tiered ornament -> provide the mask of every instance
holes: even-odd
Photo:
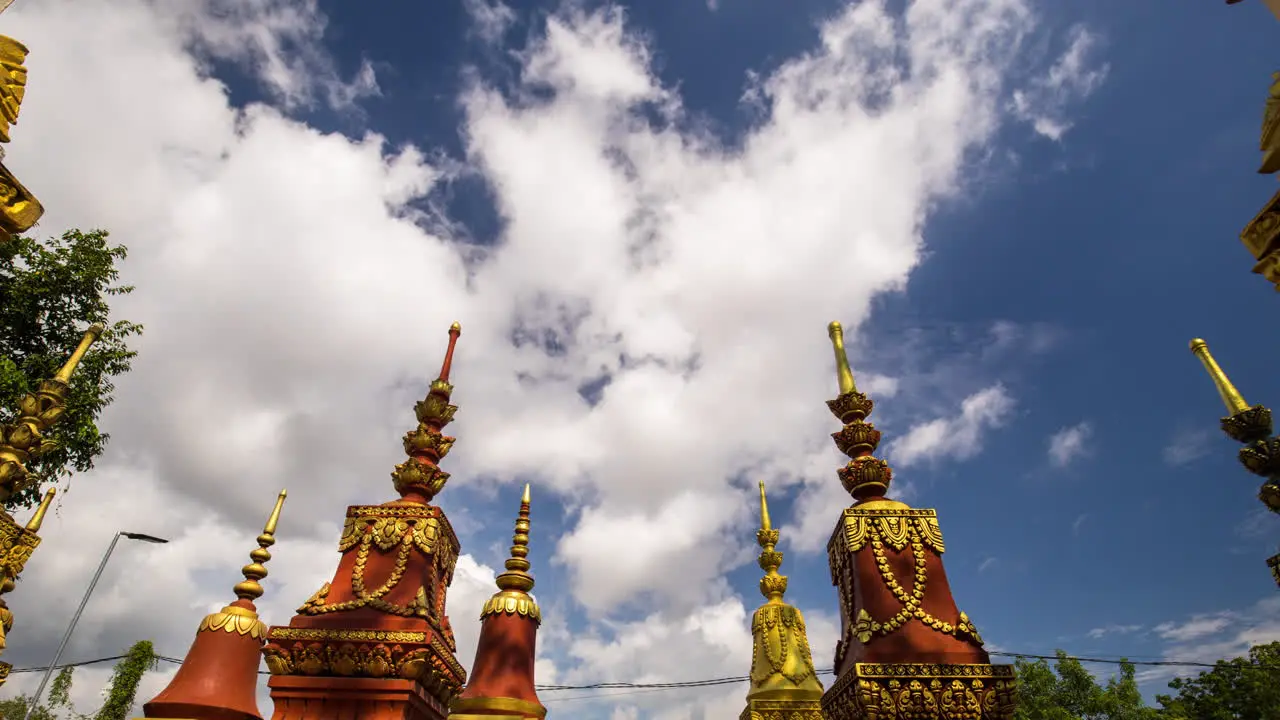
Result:
[[[168,686],[144,707],[145,718],[181,718],[185,720],[263,720],[256,699],[258,673],[267,627],[259,618],[254,601],[264,593],[260,581],[268,575],[265,563],[272,557],[267,549],[276,543],[274,534],[287,493],[282,490],[257,542],[259,547],[250,553],[251,563],[241,568],[245,580],[234,587],[238,599],[203,619],[183,663]]]
[[[18,418],[0,426],[0,504],[26,488],[34,481],[25,465],[29,461],[55,448],[55,443],[43,434],[65,414],[72,375],[85,355],[104,330],[104,325],[97,323],[90,326],[67,361],[53,377],[42,382],[36,392],[26,395],[19,403]],[[0,596],[11,591],[30,557],[40,542],[38,532],[56,491],[49,489],[32,518],[24,528],[0,507]],[[13,626],[13,617],[4,600],[0,597],[0,653],[5,648],[7,634]],[[7,663],[0,663],[0,685],[7,678],[10,668]]]
[[[548,713],[537,696],[534,681],[537,630],[541,620],[540,609],[530,592],[535,584],[528,559],[530,490],[526,483],[514,532],[510,558],[505,561],[506,572],[497,576],[496,583],[499,589],[485,604],[480,615],[482,626],[471,676],[463,693],[452,702],[449,718],[453,720],[540,720]]]
[[[1228,436],[1244,445],[1239,452],[1239,459],[1246,469],[1264,479],[1259,489],[1258,498],[1272,513],[1280,513],[1280,437],[1273,436],[1272,411],[1264,405],[1249,406],[1212,356],[1204,340],[1198,338],[1191,341],[1190,350],[1202,361],[1230,414],[1220,420],[1221,428]],[[1280,553],[1266,560],[1276,584],[1280,585]]]
[[[815,671],[803,616],[800,611],[783,600],[789,578],[778,573],[784,555],[775,549],[779,539],[779,531],[772,528],[766,499],[765,484],[760,482],[761,529],[757,533],[757,541],[762,549],[757,562],[765,574],[758,585],[767,602],[754,612],[752,620],[753,653],[747,704],[739,720],[826,720],[820,705],[824,690]]]
[[[466,673],[457,660],[453,633],[445,609],[445,593],[452,580],[460,544],[444,512],[430,503],[450,476],[437,465],[455,441],[441,432],[458,409],[449,402],[453,387],[448,383],[453,353],[461,328],[456,322],[449,330],[450,340],[443,365],[426,398],[415,405],[418,425],[403,438],[409,458],[391,474],[400,499],[378,505],[349,507],[338,550],[342,554],[335,576],[302,605],[287,627],[271,627],[263,653],[272,676],[268,682],[275,707],[274,720],[335,717],[411,720],[446,718],[449,705],[465,683]]]
[[[832,578],[841,598],[842,634],[834,658],[837,679],[821,700],[829,720],[1012,720],[1016,698],[1013,666],[992,665],[977,630],[967,615],[957,609],[947,581],[941,556],[945,548],[934,509],[915,509],[885,497],[893,475],[888,463],[872,456],[882,436],[867,419],[875,403],[856,389],[845,351],[840,323],[828,326],[836,357],[840,395],[827,405],[845,427],[832,435],[839,449],[852,459],[838,474],[855,503],[844,510],[828,545]]]
[[[17,121],[27,82],[27,70],[24,65],[28,50],[22,43],[10,37],[0,35],[0,143],[10,142],[10,129]],[[42,205],[26,187],[0,162],[0,243],[10,239],[12,235],[24,232],[34,226],[44,212]],[[0,4],[0,13],[9,7],[12,0]],[[4,159],[4,152],[0,147],[0,160]]]

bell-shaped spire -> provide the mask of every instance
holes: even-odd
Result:
[[[545,717],[546,710],[538,698],[534,683],[537,629],[541,620],[540,608],[529,593],[535,587],[528,560],[530,489],[526,483],[516,522],[511,553],[505,564],[506,571],[496,577],[499,590],[483,606],[481,614],[482,626],[472,673],[464,691],[451,705],[450,716],[467,718],[492,715],[523,720]]]
[[[747,695],[747,715],[753,713],[769,718],[775,710],[788,717],[820,717],[820,704],[823,688],[816,675],[803,617],[800,611],[783,600],[789,579],[778,573],[784,555],[775,549],[780,532],[772,527],[768,511],[765,484],[760,482],[761,529],[757,531],[757,542],[762,549],[757,562],[765,574],[760,583],[760,590],[766,599],[765,604],[756,610],[752,618],[753,656],[750,678],[751,687]]]
[[[282,489],[263,531],[257,538],[258,548],[250,553],[251,562],[241,569],[245,579],[233,588],[238,599],[202,620],[193,643],[183,663],[168,686],[144,707],[145,718],[183,718],[187,720],[263,720],[256,701],[258,673],[267,627],[260,619],[253,601],[264,593],[260,581],[268,575],[265,565],[271,556],[267,548],[275,543],[275,530],[287,492]]]
[[[449,451],[457,438],[444,435],[441,430],[451,421],[458,408],[449,402],[453,387],[449,381],[454,350],[461,333],[461,325],[454,321],[449,330],[449,343],[439,377],[431,383],[428,395],[414,406],[418,426],[403,437],[404,449],[410,458],[393,469],[392,476],[395,488],[404,500],[426,504],[438,494],[449,478],[449,474],[439,468],[438,463]]]

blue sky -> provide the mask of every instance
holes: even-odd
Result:
[[[1280,385],[1266,369],[1279,345],[1256,319],[1278,301],[1235,236],[1274,191],[1274,180],[1253,173],[1275,21],[1260,4],[1083,1],[1044,8],[1013,0],[911,3],[933,14],[914,30],[902,20],[908,4],[822,2],[602,3],[386,2],[371,10],[348,3],[206,1],[181,11],[130,0],[121,10],[17,7],[3,18],[32,49],[32,90],[8,161],[50,207],[45,228],[105,225],[134,250],[125,275],[140,287],[123,310],[149,327],[141,357],[107,420],[116,442],[101,468],[66,499],[67,526],[47,544],[97,542],[89,512],[127,488],[136,521],[173,524],[174,548],[146,558],[188,568],[187,580],[146,601],[172,611],[163,628],[87,633],[71,654],[102,656],[141,631],[157,634],[161,653],[179,655],[204,606],[223,602],[251,538],[279,483],[291,488],[267,602],[278,624],[330,573],[342,505],[387,500],[386,476],[454,318],[465,326],[456,366],[454,479],[441,497],[470,557],[453,602],[478,602],[505,555],[521,483],[534,482],[532,556],[545,616],[540,682],[668,681],[747,673],[746,615],[757,603],[751,500],[755,479],[768,480],[793,601],[810,615],[818,667],[830,667],[837,602],[821,548],[843,501],[826,435],[839,428],[822,403],[837,391],[824,323],[845,320],[858,382],[880,402],[875,415],[904,500],[940,511],[951,588],[991,645],[1004,651],[1204,661],[1278,638],[1276,590],[1263,563],[1280,536],[1216,422],[1224,411],[1186,341],[1202,335],[1250,402],[1280,402]],[[719,689],[568,700],[588,692],[545,693],[551,711],[612,718],[720,717],[746,689]],[[91,18],[107,18],[99,37],[129,47],[140,88],[107,92],[84,54],[54,46],[59,32],[94,38]],[[613,275],[610,229],[652,223],[653,275]],[[32,620],[6,659],[37,664],[58,623]],[[97,92],[121,110],[99,127],[67,118]],[[130,606],[123,569],[97,612],[104,627]],[[70,180],[68,155],[102,169],[102,182]],[[157,519],[147,504],[187,509],[196,520]],[[1144,670],[1144,691],[1160,692],[1169,673]],[[82,582],[72,567],[34,583]],[[121,197],[92,190],[124,179]],[[685,303],[699,291],[726,299]],[[474,611],[451,609],[456,628]]]

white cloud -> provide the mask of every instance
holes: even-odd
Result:
[[[1224,611],[1195,615],[1184,620],[1161,623],[1154,628],[1158,636],[1169,642],[1163,653],[1163,660],[1177,662],[1213,663],[1219,660],[1246,656],[1252,646],[1280,641],[1280,598],[1269,597],[1242,611]],[[1138,672],[1139,682],[1165,681],[1176,675],[1194,675],[1204,669],[1192,667],[1158,667]]]
[[[488,43],[496,43],[500,41],[516,21],[517,16],[514,10],[500,0],[464,0],[464,6],[471,19],[473,30],[482,41]]]
[[[1092,434],[1092,427],[1087,421],[1079,424],[1061,429],[1050,437],[1048,445],[1048,456],[1053,467],[1064,468],[1075,460],[1088,454],[1091,449],[1086,445]]]
[[[1212,434],[1208,429],[1187,427],[1177,430],[1162,451],[1163,462],[1172,467],[1179,467],[1188,465],[1208,455],[1212,439]]]
[[[889,445],[888,456],[897,467],[908,467],[922,462],[949,459],[963,460],[973,457],[981,450],[983,435],[989,429],[1001,426],[1014,408],[1014,402],[1002,385],[997,384],[973,394],[963,401],[958,415],[934,419],[914,426],[902,437]]]
[[[114,441],[98,470],[78,479],[10,604],[18,618],[5,659],[33,666],[50,657],[98,551],[120,527],[170,537],[166,547],[121,546],[68,650],[68,660],[113,654],[146,636],[165,654],[184,652],[202,614],[225,603],[278,485],[291,487],[261,611],[279,624],[333,572],[338,522],[347,503],[385,501],[413,400],[423,395],[453,319],[466,326],[455,363],[458,447],[446,463],[457,478],[531,476],[579,510],[557,549],[573,580],[569,588],[538,588],[545,607],[571,612],[579,601],[598,617],[570,668],[542,661],[538,671],[595,680],[594,672],[673,678],[745,672],[745,610],[737,610],[723,573],[740,558],[751,494],[730,490],[729,479],[748,471],[840,494],[822,401],[834,392],[825,322],[839,317],[854,334],[878,293],[901,289],[921,256],[927,212],[938,197],[963,192],[965,158],[987,145],[1003,120],[1021,39],[1038,30],[1025,0],[918,0],[898,19],[879,2],[854,3],[821,25],[819,45],[753,82],[750,90],[765,114],[739,145],[686,129],[680,96],[648,67],[652,51],[615,11],[557,13],[521,54],[524,84],[513,98],[478,80],[463,95],[468,158],[491,183],[506,229],[499,245],[479,252],[415,224],[416,210],[451,171],[414,146],[390,148],[376,132],[357,139],[319,132],[269,106],[230,107],[227,88],[209,74],[211,57],[243,63],[285,109],[325,102],[341,107],[377,88],[370,70],[344,80],[319,42],[325,23],[312,0],[222,0],[180,4],[139,0],[53,0],[10,8],[4,30],[31,46],[29,90],[7,163],[50,208],[40,232],[101,225],[132,250],[122,278],[139,288],[119,305],[123,315],[147,326],[134,372],[122,380],[104,423]],[[1012,405],[1002,387],[973,395],[944,427],[960,435],[903,445],[906,460],[967,455]],[[465,663],[473,649],[475,608],[489,591],[490,570],[463,557],[450,603]],[[653,613],[637,626],[609,614],[644,592]],[[819,657],[835,642],[831,619],[810,615]],[[648,636],[668,639],[639,665],[622,657]],[[643,537],[616,563],[618,525]],[[579,386],[608,379],[597,404],[580,399]],[[670,695],[636,703],[675,714]],[[555,336],[559,349],[510,341]],[[33,677],[11,678],[7,691],[30,690]],[[148,699],[165,679],[155,674],[139,695]],[[96,693],[93,668],[76,692]],[[439,502],[461,513],[447,488]]]
[[[1075,26],[1069,36],[1069,46],[1047,71],[1031,82],[1028,86],[1013,93],[1012,106],[1016,115],[1031,123],[1037,134],[1058,142],[1071,127],[1065,111],[1075,102],[1092,94],[1104,81],[1109,69],[1107,65],[1093,62],[1090,58],[1099,43],[1099,38],[1083,26]]]
[[[1141,625],[1119,625],[1114,624],[1091,629],[1086,635],[1092,639],[1100,639],[1108,635],[1126,635],[1141,632],[1145,627]]]

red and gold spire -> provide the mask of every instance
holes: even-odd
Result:
[[[914,509],[901,502],[884,498],[893,477],[888,463],[873,456],[882,434],[866,419],[875,407],[872,400],[857,390],[845,351],[842,326],[834,321],[828,327],[836,359],[840,395],[826,404],[845,427],[832,435],[838,448],[851,459],[839,472],[840,480],[855,502],[844,510],[827,546],[833,581],[839,591],[843,632],[834,654],[837,679],[823,697],[822,706],[829,720],[854,720],[886,718],[1010,720],[1014,709],[1013,667],[991,665],[979,634],[967,615],[956,608],[943,566],[944,544],[934,509]]]
[[[530,564],[528,560],[530,489],[526,483],[516,523],[510,555],[505,564],[506,571],[496,577],[499,590],[485,604],[481,613],[482,627],[470,680],[462,694],[452,704],[449,717],[455,720],[473,720],[503,718],[510,720],[531,720],[545,717],[546,709],[539,700],[534,683],[537,629],[541,621],[540,609],[530,592],[536,583],[529,573]]]
[[[287,492],[282,489],[262,533],[257,539],[259,547],[250,553],[251,563],[241,569],[245,579],[233,588],[238,599],[202,620],[186,658],[167,687],[143,707],[146,718],[182,718],[186,720],[262,720],[256,701],[258,673],[267,627],[259,618],[254,601],[264,593],[260,581],[268,575],[265,563],[272,557],[267,549],[275,543],[275,531]]]
[[[430,503],[450,476],[437,465],[456,441],[442,432],[458,409],[449,402],[453,387],[449,382],[453,354],[462,327],[455,322],[449,330],[449,343],[439,377],[431,383],[427,397],[415,405],[417,426],[403,437],[408,458],[391,473],[399,498],[379,505],[349,506],[337,551],[341,554],[334,577],[300,606],[288,626],[270,627],[263,653],[272,676],[268,683],[275,708],[273,720],[295,720],[356,716],[369,720],[441,720],[467,677],[456,657],[456,643],[444,605],[460,550],[458,539],[442,509]]]
[[[438,463],[450,450],[456,438],[444,435],[441,430],[451,422],[458,408],[449,402],[453,387],[449,382],[449,378],[455,346],[461,332],[461,325],[455,321],[449,329],[449,343],[439,376],[431,385],[427,397],[414,406],[418,425],[404,436],[403,443],[409,459],[396,467],[392,474],[395,488],[404,500],[426,504],[438,494],[449,478],[449,474],[439,468]]]

